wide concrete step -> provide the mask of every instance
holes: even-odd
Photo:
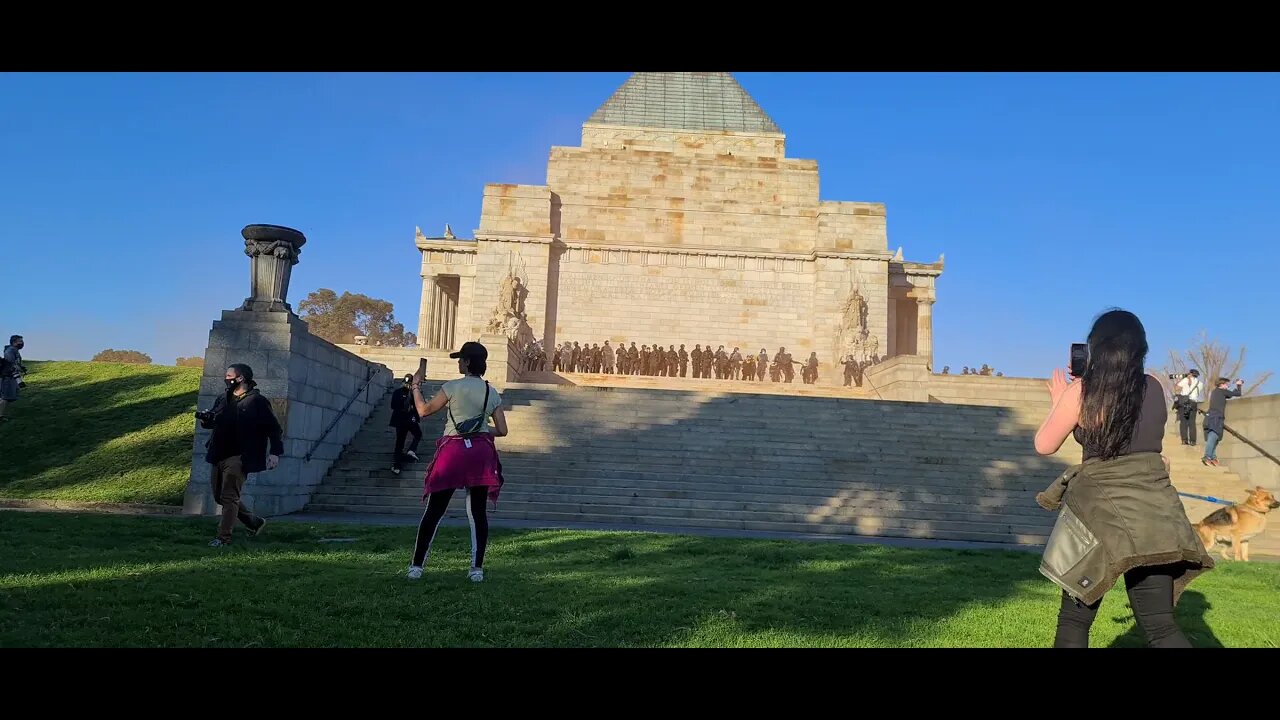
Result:
[[[1027,531],[1014,531],[1014,525],[948,523],[919,520],[864,518],[853,521],[824,523],[783,521],[776,518],[765,520],[695,516],[648,515],[627,513],[623,507],[595,506],[573,510],[559,509],[537,509],[523,506],[518,510],[501,508],[495,515],[503,518],[554,523],[622,524],[645,527],[678,527],[811,534],[825,534],[912,538],[935,538],[945,534],[947,539],[978,542],[1042,545],[1047,541],[1047,530],[1035,527]],[[422,507],[406,507],[398,505],[372,505],[356,506],[326,505],[317,503],[307,507],[307,512],[356,512],[385,515],[421,515]],[[460,506],[450,514],[456,518],[463,513]]]
[[[983,466],[999,470],[1019,470],[1038,463],[1055,462],[1067,468],[1075,459],[1061,454],[1047,459],[1026,452],[995,454],[989,450],[945,453],[946,448],[917,448],[909,452],[897,452],[890,448],[855,447],[824,448],[823,453],[852,452],[856,454],[832,457],[836,461],[867,462],[891,462],[896,459],[938,464]],[[606,452],[611,457],[636,459],[642,454],[657,457],[701,458],[721,448],[672,450],[654,444],[645,446],[614,442],[558,447],[519,445],[499,439],[500,451],[505,458],[528,454],[546,455],[550,451],[559,462],[588,461]],[[729,449],[735,459],[796,459],[798,464],[813,459],[817,449],[798,442],[776,445]],[[1170,474],[1175,479],[1237,484],[1244,490],[1246,484],[1226,467],[1209,467],[1198,463],[1172,462]],[[388,463],[394,440],[393,436],[387,436],[385,442],[363,443],[358,439],[342,454],[344,459]],[[419,454],[425,462],[429,460],[434,445],[425,441],[419,445]]]
[[[736,444],[757,444],[798,440],[817,440],[822,442],[884,444],[940,438],[997,446],[1022,447],[1032,452],[1035,428],[1020,424],[983,427],[938,427],[935,421],[857,419],[815,422],[810,419],[773,420],[720,418],[712,420],[678,418],[671,416],[604,417],[551,415],[539,417],[509,413],[506,418],[510,433],[502,442],[540,442],[547,437],[579,442],[595,439],[641,442],[652,439],[667,441],[674,439],[700,440],[725,438]],[[376,418],[354,436],[355,441],[394,437],[395,431],[385,420]],[[432,417],[420,423],[425,440],[438,438],[443,428],[443,420]],[[1200,464],[1197,457],[1192,462]]]
[[[873,511],[915,517],[937,517],[941,519],[988,521],[1010,517],[1024,517],[1033,522],[1049,519],[1050,515],[1025,497],[1015,504],[988,503],[980,505],[957,498],[951,501],[882,498],[873,493],[827,496],[809,496],[751,493],[716,493],[682,490],[661,490],[653,491],[538,484],[522,484],[514,487],[508,483],[502,494],[503,502],[535,502],[555,500],[566,502],[586,502],[599,504],[634,505],[660,504],[665,506],[700,509],[711,512],[746,510],[773,510],[796,513],[843,513],[851,516]],[[314,496],[316,502],[330,503],[339,502],[366,503],[394,499],[404,502],[419,502],[422,495],[422,487],[368,487],[335,485],[324,488]]]
[[[804,507],[789,507],[749,508],[741,510],[710,510],[700,507],[684,507],[668,504],[628,504],[624,505],[586,500],[563,501],[552,499],[544,501],[524,501],[509,504],[504,494],[502,514],[506,516],[508,511],[522,515],[552,512],[566,514],[620,514],[667,518],[675,525],[687,525],[691,519],[708,517],[745,523],[774,522],[793,524],[840,524],[857,525],[867,521],[912,527],[929,526],[938,530],[973,531],[1000,533],[1047,534],[1053,526],[1053,517],[1041,521],[1018,517],[966,515],[962,513],[918,513],[869,510],[865,512],[848,511],[814,512]],[[404,513],[422,513],[422,504],[412,502],[397,503],[390,499],[379,502],[369,499],[365,502],[352,502],[342,497],[327,496],[316,498],[311,508],[341,507],[343,512],[379,512],[392,505],[407,508]],[[367,506],[378,508],[371,511],[362,510]]]
[[[536,475],[514,475],[505,473],[508,487],[532,485],[547,487],[579,487],[600,490],[610,489],[622,492],[661,491],[707,494],[790,496],[807,498],[854,497],[865,498],[869,493],[879,497],[908,500],[973,503],[983,501],[999,504],[1033,502],[1034,494],[1040,490],[980,488],[971,483],[941,484],[936,485],[906,484],[890,480],[840,480],[797,478],[778,480],[732,476],[669,476],[641,471],[619,471],[613,475],[601,475],[567,470],[558,474]],[[329,478],[322,486],[422,488],[424,474],[405,472],[398,476],[389,472],[366,475],[342,470]]]
[[[688,392],[707,391],[754,393],[814,397],[875,398],[877,394],[869,387],[847,387],[825,384],[807,385],[801,382],[798,369],[793,383],[773,382],[767,378],[762,381],[757,379],[695,378],[690,374],[685,376],[625,375],[617,373],[603,373],[556,371],[548,370],[522,373],[522,382],[585,387],[649,389],[662,389]],[[827,377],[842,379],[843,375],[828,375],[833,372],[828,364],[820,372],[818,381],[823,382]]]
[[[530,493],[560,496],[595,495],[627,498],[638,497],[762,503],[798,503],[812,506],[853,505],[873,506],[877,504],[931,506],[963,507],[975,512],[1010,512],[1037,516],[1041,513],[1031,492],[974,491],[965,487],[930,489],[908,488],[860,483],[838,486],[780,486],[737,484],[711,485],[706,483],[637,481],[622,483],[587,482],[580,478],[510,480],[505,487],[518,498]],[[322,486],[318,493],[379,496],[394,494],[403,497],[421,497],[423,485],[421,477],[412,479],[392,478],[334,480]]]
[[[730,433],[708,436],[673,433],[669,435],[639,433],[640,437],[620,435],[585,435],[573,437],[542,435],[530,438],[508,437],[496,439],[496,446],[500,452],[595,454],[601,452],[666,454],[673,453],[689,456],[713,456],[731,458],[758,456],[784,456],[798,458],[849,455],[862,457],[885,456],[954,458],[956,462],[998,462],[1039,457],[1028,444],[1008,440],[986,442],[962,437],[932,436],[900,437],[901,442],[879,443],[859,438],[826,438],[797,435],[756,442]],[[394,436],[380,436],[378,441],[349,446],[349,452],[378,454],[389,452],[394,443]],[[427,438],[425,434],[418,451],[434,449],[436,437]],[[1074,458],[1062,454],[1053,456],[1074,464]],[[1193,466],[1186,466],[1185,471],[1202,472]]]
[[[921,415],[967,417],[1007,416],[1013,414],[1042,413],[1047,414],[1048,406],[1035,403],[1020,403],[1001,405],[962,405],[873,400],[857,398],[811,398],[774,395],[729,394],[717,392],[666,392],[658,390],[635,390],[611,389],[607,392],[571,393],[558,391],[500,390],[503,399],[513,406],[546,403],[557,408],[576,409],[593,409],[607,407],[645,412],[652,408],[687,409],[705,406],[726,407],[745,405],[798,412],[806,411],[819,417],[835,409],[843,409],[851,412],[883,415],[900,412]]]
[[[963,432],[933,431],[926,428],[888,428],[896,433],[890,437],[873,436],[840,429],[826,430],[808,428],[791,432],[758,431],[732,426],[689,429],[658,427],[645,428],[627,427],[625,431],[607,432],[599,426],[566,435],[550,433],[543,428],[522,433],[515,423],[509,422],[510,435],[497,440],[498,448],[560,446],[574,448],[637,448],[689,450],[706,450],[725,449],[735,452],[763,452],[771,449],[821,451],[850,447],[888,452],[926,452],[940,450],[971,453],[978,457],[998,458],[1005,454],[1035,455],[1032,436],[1003,436],[991,437]],[[358,435],[354,440],[362,449],[371,445],[373,449],[393,446],[395,432],[389,428],[384,431]],[[422,444],[433,444],[439,436],[439,430],[429,435],[424,427]]]
[[[812,506],[853,506],[867,508],[911,506],[939,511],[996,512],[1042,517],[1046,514],[1034,502],[1035,491],[1000,491],[966,486],[940,486],[933,490],[917,487],[903,488],[900,484],[856,482],[800,484],[755,484],[742,482],[740,478],[719,478],[715,481],[624,478],[602,478],[580,474],[560,474],[553,478],[519,478],[506,484],[506,498],[523,499],[529,495],[639,497],[655,502],[669,500],[702,500],[732,503],[797,503]],[[316,495],[365,495],[373,497],[421,498],[422,474],[366,476],[353,473],[330,478]],[[1182,498],[1189,518],[1194,522],[1222,506],[1197,499]],[[1181,492],[1209,495],[1219,491],[1212,487],[1192,486],[1184,483],[1174,486]]]
[[[939,486],[967,486],[987,490],[997,489],[1039,491],[1047,487],[1054,477],[1054,472],[1032,480],[1018,473],[984,475],[982,471],[969,468],[945,469],[912,467],[908,463],[894,469],[885,465],[852,467],[836,473],[829,468],[775,467],[763,464],[731,469],[734,475],[724,475],[725,465],[690,463],[665,464],[654,462],[643,464],[644,470],[620,470],[618,462],[600,460],[582,463],[503,458],[503,474],[510,479],[540,477],[549,478],[575,476],[589,478],[596,482],[621,481],[637,477],[689,481],[713,484],[717,482],[762,482],[781,486],[802,485],[841,485],[859,481],[880,483],[884,485],[932,487]],[[331,472],[334,478],[365,475],[390,476],[389,462],[363,462],[349,463]],[[404,469],[403,475],[424,477],[426,464],[417,463]]]
[[[796,468],[856,464],[866,466],[909,464],[925,467],[962,467],[1003,472],[1059,472],[1075,464],[1070,458],[1059,456],[1044,457],[1023,452],[989,453],[985,451],[964,450],[949,446],[883,447],[848,445],[818,449],[792,445],[752,447],[736,447],[724,445],[662,448],[656,445],[536,445],[500,444],[497,449],[503,461],[523,459],[550,459],[561,463],[620,461],[642,462],[651,460],[668,464],[696,462],[738,467],[762,463]],[[391,462],[393,442],[350,447],[340,457],[344,460],[356,461]],[[1224,473],[1185,468],[1170,474],[1175,477],[1223,477]],[[434,455],[434,443],[419,443],[416,451],[422,462]]]
[[[546,450],[499,448],[503,464],[539,463],[558,466],[593,464],[604,466],[624,463],[695,466],[701,469],[733,468],[734,472],[768,467],[774,472],[821,470],[836,473],[878,470],[887,471],[908,470],[926,475],[932,472],[990,472],[994,473],[1035,472],[1049,479],[1068,467],[1065,463],[1054,464],[1033,456],[999,460],[966,454],[956,455],[940,451],[902,452],[872,448],[847,448],[842,452],[818,453],[784,448],[728,449],[722,453],[707,450],[681,449],[662,450],[648,447],[614,448],[558,448],[551,452]],[[391,451],[355,449],[343,454],[341,459],[359,466],[367,462],[378,466],[391,463]],[[1209,477],[1213,476],[1186,473],[1187,477]],[[429,461],[419,449],[420,461]]]
[[[504,397],[504,407],[509,413],[532,417],[592,417],[602,421],[613,419],[655,419],[670,422],[690,417],[709,422],[722,419],[727,415],[773,423],[802,421],[812,424],[828,424],[840,420],[930,420],[957,426],[973,423],[982,426],[996,420],[1015,421],[1034,430],[1043,417],[1019,417],[1032,413],[1014,408],[912,404],[867,403],[859,401],[746,402],[740,398],[682,398],[678,400],[657,401],[647,398],[621,398],[595,399],[591,402],[566,402],[558,398]],[[375,409],[374,417],[389,417],[391,410],[387,407]],[[739,412],[741,408],[749,409],[747,413]]]
[[[600,423],[617,422],[644,422],[658,425],[683,423],[752,422],[758,427],[776,427],[800,424],[810,426],[843,426],[852,431],[882,423],[897,423],[917,425],[951,426],[958,430],[971,430],[975,432],[991,432],[993,427],[1007,423],[1035,430],[1035,418],[999,409],[990,409],[963,414],[939,411],[925,412],[914,410],[876,408],[852,403],[825,408],[779,407],[752,404],[750,416],[741,415],[726,420],[725,413],[736,409],[736,403],[709,402],[699,405],[680,403],[642,407],[625,404],[607,406],[595,405],[576,407],[548,401],[512,401],[509,415],[522,411],[523,418],[568,418],[576,421],[587,420]]]

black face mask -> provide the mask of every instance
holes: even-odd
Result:
[[[241,381],[237,379],[233,379],[229,380],[225,380],[226,385],[228,390],[235,390],[239,386]]]

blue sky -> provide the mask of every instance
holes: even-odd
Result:
[[[570,74],[0,74],[0,237],[7,301],[0,305],[0,334],[24,333],[30,358],[86,359],[105,347],[141,349],[160,363],[203,351],[210,322],[247,295],[247,266],[238,229],[253,221],[296,226],[309,236],[290,291],[294,303],[319,286],[391,299],[402,322],[414,326],[420,289],[413,227],[438,235],[446,222],[465,237],[478,225],[482,186],[488,182],[542,184],[551,145],[579,145],[581,123],[629,76],[622,72]],[[1280,283],[1271,249],[1280,229],[1280,74],[801,74],[739,73],[736,77],[788,135],[788,156],[818,160],[822,199],[886,202],[890,250],[902,245],[909,260],[948,259],[935,308],[936,366],[990,363],[1010,375],[1042,375],[1064,362],[1069,342],[1083,338],[1094,315],[1113,304],[1136,311],[1148,327],[1154,364],[1204,328],[1231,345],[1248,345],[1250,370],[1280,369]]]

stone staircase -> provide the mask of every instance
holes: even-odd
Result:
[[[1033,496],[1079,458],[1079,448],[1071,441],[1053,458],[1036,456],[1031,439],[1047,408],[1047,400],[1018,402],[1008,407],[879,401],[838,389],[834,396],[726,391],[715,386],[684,390],[628,386],[625,379],[594,385],[508,385],[503,391],[511,435],[497,441],[507,481],[496,517],[553,524],[566,523],[937,539],[1028,545],[1044,544],[1055,517],[1036,506]],[[315,493],[306,511],[419,515],[423,475],[443,421],[439,415],[423,422],[422,460],[396,476],[389,470],[394,433],[388,426],[389,402],[384,400]],[[1179,490],[1239,500],[1245,483],[1223,468],[1207,468],[1174,438],[1165,441]],[[1218,506],[1187,499],[1188,515],[1197,520]],[[1262,553],[1269,543],[1255,541],[1250,550]],[[455,500],[451,515],[463,515],[461,500]]]

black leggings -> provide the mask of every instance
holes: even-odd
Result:
[[[422,567],[429,553],[436,534],[454,493],[453,489],[437,491],[428,496],[427,505],[418,528],[416,541],[411,566]],[[488,537],[488,526],[486,504],[489,488],[485,487],[471,487],[468,496],[468,517],[471,530],[472,544],[472,568],[482,568]]]
[[[1126,589],[1137,623],[1147,638],[1148,646],[1154,648],[1187,648],[1192,647],[1173,619],[1173,586],[1174,568],[1170,566],[1154,566],[1133,569],[1125,574]],[[1102,600],[1090,605],[1079,604],[1063,591],[1054,648],[1088,648],[1089,631]]]

